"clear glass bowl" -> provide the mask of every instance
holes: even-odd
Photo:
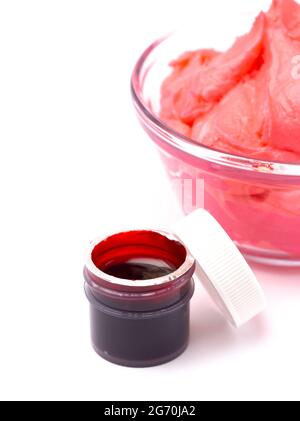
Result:
[[[192,33],[179,32],[155,42],[142,54],[135,67],[132,77],[132,93],[134,103],[140,123],[157,148],[171,180],[204,180],[204,206],[222,225],[247,258],[265,263],[285,265],[300,265],[300,165],[281,162],[262,161],[229,154],[203,146],[181,135],[166,125],[158,116],[160,105],[160,88],[163,81],[170,72],[169,62],[185,51],[194,49],[215,47],[217,49],[228,47],[234,39],[224,39],[224,45],[212,45],[208,34],[201,38]]]

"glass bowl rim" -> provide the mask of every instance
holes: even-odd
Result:
[[[164,133],[163,141],[176,148],[197,158],[242,170],[261,172],[266,175],[276,175],[300,177],[300,164],[268,160],[262,160],[241,155],[236,154],[232,154],[200,144],[193,140],[181,134],[170,127],[165,123],[148,108],[143,99],[142,92],[141,71],[143,70],[145,62],[153,51],[173,35],[174,32],[156,40],[147,47],[136,62],[131,77],[131,92],[134,104],[137,110],[141,114],[144,119],[150,123],[151,128],[158,132],[160,136]]]

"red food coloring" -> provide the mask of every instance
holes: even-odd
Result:
[[[131,231],[113,235],[109,237],[95,246],[91,254],[92,260],[96,267],[108,274],[122,279],[137,280],[154,279],[171,273],[180,267],[184,262],[186,258],[186,249],[181,243],[170,239],[160,233],[152,231]]]

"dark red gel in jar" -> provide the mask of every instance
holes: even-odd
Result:
[[[170,361],[182,353],[187,346],[189,335],[189,303],[194,291],[194,283],[192,278],[195,268],[195,262],[184,246],[175,236],[159,231],[131,231],[113,235],[92,245],[91,252],[84,270],[86,294],[90,302],[92,343],[96,352],[104,358],[114,363],[134,367],[144,367],[157,365]]]

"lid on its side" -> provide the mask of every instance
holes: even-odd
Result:
[[[253,272],[240,252],[228,235],[217,221],[204,209],[199,209],[182,219],[175,227],[174,232],[185,244],[191,253],[197,261],[197,266],[195,275],[201,282],[228,321],[236,327],[240,327],[265,309],[266,304],[264,294]]]

